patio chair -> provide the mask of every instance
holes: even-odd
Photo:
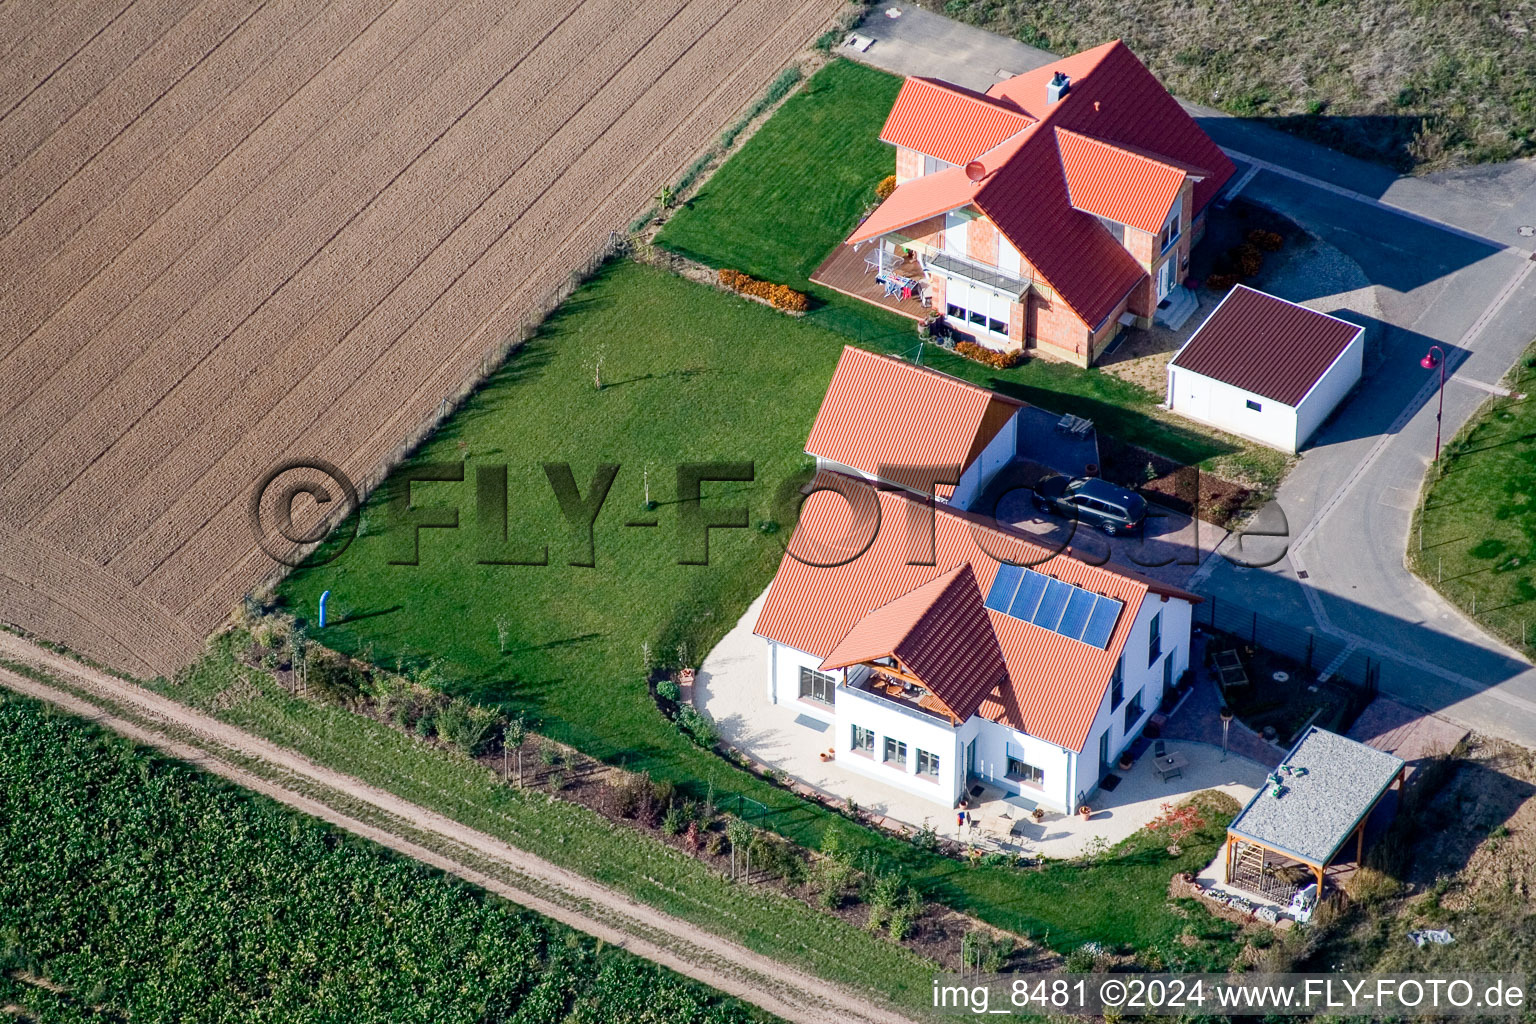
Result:
[[[1153,749],[1154,758],[1160,759],[1166,756],[1166,746],[1163,740],[1159,739],[1154,742]]]

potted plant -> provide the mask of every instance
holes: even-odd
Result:
[[[1086,804],[1080,804],[1077,809],[1079,816],[1085,821],[1090,820],[1092,812],[1090,806]]]
[[[1045,815],[1045,811],[1043,808],[1036,806],[1030,813],[1031,817],[1035,823],[1039,824],[1043,822]]]
[[[1121,753],[1118,764],[1121,771],[1129,771],[1133,766],[1134,762],[1128,750]]]

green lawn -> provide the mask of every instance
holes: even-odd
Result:
[[[599,757],[672,780],[699,797],[711,786],[724,806],[740,793],[767,808],[759,822],[815,849],[827,824],[844,820],[688,743],[655,711],[642,678],[642,644],[662,663],[676,663],[679,642],[695,665],[770,581],[786,531],[717,530],[709,543],[709,566],[679,565],[675,467],[680,460],[754,461],[757,483],[705,485],[717,504],[745,504],[754,522],[769,515],[775,489],[803,466],[803,441],[845,337],[744,300],[635,263],[618,263],[576,294],[533,340],[435,436],[409,465],[466,460],[468,481],[477,467],[506,459],[512,497],[509,536],[549,547],[550,566],[477,565],[474,483],[416,483],[417,505],[457,505],[460,528],[420,530],[420,565],[390,565],[409,530],[393,521],[379,495],[366,507],[362,534],[336,562],[292,574],[279,591],[299,615],[311,618],[320,592],[332,591],[322,642],[388,666],[438,660],[454,691],[509,709],[528,709],[544,732]],[[1166,910],[1164,888],[1173,869],[1201,866],[1216,842],[1192,843],[1177,862],[1139,851],[1097,867],[1101,882],[1085,888],[1081,869],[1058,864],[1042,872],[963,867],[867,829],[856,843],[911,876],[931,897],[995,923],[1067,947],[1092,939],[1140,946],[1166,940],[1184,925]],[[566,565],[584,546],[571,541],[539,462],[570,460],[583,495],[599,461],[622,465],[595,527],[596,569]],[[642,469],[648,465],[659,527],[628,527],[644,516]],[[604,390],[593,387],[597,353],[603,354]],[[298,742],[307,729],[283,726],[285,742]],[[507,628],[507,653],[499,651],[498,620]]]
[[[877,138],[901,82],[897,77],[839,58],[812,77],[763,127],[704,184],[698,197],[674,214],[656,238],[659,245],[716,268],[731,268],[808,291],[814,304],[808,319],[872,350],[914,356],[918,346],[913,321],[809,283],[809,275],[854,226],[861,212],[874,201],[873,185],[894,170],[894,149]],[[998,371],[931,346],[924,348],[923,363],[1054,412],[1071,412],[1093,419],[1103,433],[1125,439],[1174,460],[1269,485],[1277,484],[1287,464],[1283,458],[1235,439],[1200,430],[1156,408],[1163,397],[1104,372],[1035,358],[1012,370]]]
[[[894,171],[894,149],[876,137],[901,85],[901,78],[839,58],[810,78],[740,150],[704,184],[698,195],[672,216],[656,240],[660,245],[716,267],[728,266],[768,280],[804,288],[812,271],[846,235],[866,206],[874,201],[874,185]]]
[[[1442,449],[1443,474],[1437,479],[1432,474],[1409,543],[1409,564],[1418,575],[1489,630],[1528,654],[1536,653],[1536,586],[1531,571],[1536,552],[1536,404],[1528,399],[1494,398]],[[1528,390],[1536,380],[1536,347],[1532,347],[1507,382],[1517,391]]]
[[[66,716],[9,693],[0,696],[0,864],[0,1003],[24,1020],[70,1020],[441,1022],[519,1021],[738,1024],[771,1018],[623,951],[612,948],[403,857]]]

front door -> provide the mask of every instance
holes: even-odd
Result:
[[[1177,269],[1177,254],[1165,261],[1158,274],[1157,297],[1159,301],[1165,299],[1174,288]]]
[[[1111,770],[1110,751],[1110,729],[1106,728],[1100,739],[1099,748],[1100,778]]]
[[[974,738],[966,745],[965,752],[965,769],[967,777],[973,777],[976,773],[976,739]]]

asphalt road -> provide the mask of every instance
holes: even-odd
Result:
[[[1404,568],[1412,509],[1434,449],[1437,377],[1418,364],[1433,343],[1449,354],[1442,434],[1448,438],[1486,401],[1489,392],[1465,381],[1493,384],[1512,366],[1536,334],[1536,266],[1521,225],[1536,225],[1536,162],[1528,161],[1410,178],[1294,138],[1257,122],[1186,104],[1208,133],[1239,162],[1244,196],[1282,212],[1354,260],[1375,286],[1384,321],[1375,325],[1372,358],[1362,385],[1319,433],[1277,495],[1290,539],[1266,542],[1279,558],[1269,569],[1241,569],[1218,552],[1195,577],[1195,589],[1297,627],[1333,633],[1382,660],[1381,688],[1399,699],[1489,734],[1536,747],[1536,669],[1484,633]],[[1047,64],[1055,55],[904,5],[894,20],[877,8],[856,31],[876,41],[864,53],[840,52],[895,73],[929,75],[983,90],[1004,76]]]

